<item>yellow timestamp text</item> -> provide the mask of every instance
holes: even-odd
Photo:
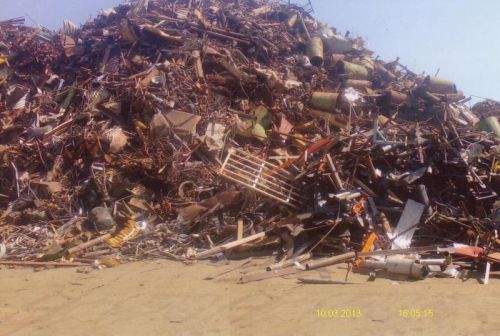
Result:
[[[414,319],[425,318],[433,318],[435,314],[433,309],[408,308],[410,309],[399,309],[399,317],[404,318],[410,318]]]
[[[361,318],[363,314],[362,313],[361,309],[355,308],[333,309],[319,309],[319,307],[316,311],[317,317],[322,318],[329,318],[352,319]]]

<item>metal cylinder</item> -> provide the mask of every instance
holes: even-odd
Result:
[[[391,260],[387,261],[386,270],[390,273],[406,275],[414,279],[423,279],[430,273],[427,267],[410,259],[401,259],[399,260]]]
[[[349,200],[357,198],[361,196],[361,193],[357,191],[345,191],[334,195],[334,197],[338,199],[339,200]]]
[[[346,53],[353,49],[353,42],[351,41],[347,38],[343,36],[339,35],[331,35],[329,36],[324,38],[325,48],[329,51],[337,53]]]
[[[389,90],[388,89],[387,94],[388,103],[392,105],[400,105],[408,101],[409,96],[407,94],[393,90]]]
[[[363,66],[345,61],[339,61],[336,66],[339,73],[347,75],[349,78],[354,79],[367,79],[369,74],[367,69]]]
[[[336,108],[339,95],[338,93],[328,92],[313,92],[312,97],[311,103],[312,107],[318,109],[326,111],[332,111]]]
[[[388,264],[384,261],[369,260],[365,260],[360,263],[360,267],[363,267],[377,269],[386,269],[386,264]]]
[[[357,63],[363,66],[371,71],[372,71],[375,69],[374,62],[372,58],[368,56],[363,56]]]
[[[372,82],[367,80],[348,79],[342,82],[344,88],[351,87],[357,89],[361,89],[365,88],[370,87],[372,86]]]
[[[343,54],[332,54],[330,57],[330,61],[332,65],[336,65],[339,61],[341,61],[345,59],[345,55]]]
[[[425,265],[429,265],[446,266],[450,264],[451,263],[451,259],[445,258],[435,258],[433,259],[421,259],[419,262],[420,264]]]
[[[384,153],[387,153],[395,149],[396,147],[392,145],[384,145],[386,146],[382,146],[381,148]]]
[[[390,71],[385,68],[385,66],[379,63],[375,63],[377,64],[374,64],[375,69],[379,76],[389,81],[392,81],[396,79],[397,77]]]
[[[316,116],[317,117],[322,118],[328,121],[330,125],[339,128],[343,129],[348,128],[349,124],[349,120],[342,114],[335,114],[315,109],[308,109],[308,115]]]
[[[457,90],[456,85],[452,81],[436,77],[432,77],[428,76],[424,79],[424,85],[427,87],[430,92],[441,94],[456,94]]]
[[[405,275],[411,278],[416,279],[423,279],[429,274],[429,270],[427,266],[422,264],[418,263],[411,259],[394,259],[396,260],[380,261],[365,260],[360,266],[369,268],[380,269],[386,270],[389,273]]]
[[[490,131],[494,133],[497,137],[500,137],[500,125],[497,117],[493,116],[484,119],[481,123],[481,128],[484,130]]]
[[[307,55],[309,56],[311,63],[315,66],[321,66],[323,63],[323,56],[324,52],[323,43],[321,37],[312,37],[307,46]]]

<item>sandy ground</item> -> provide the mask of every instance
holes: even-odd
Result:
[[[0,270],[0,335],[122,335],[373,335],[496,335],[500,329],[500,280],[496,277],[485,287],[473,279],[464,282],[454,279],[428,279],[416,282],[396,281],[378,278],[373,282],[367,282],[365,275],[356,274],[349,277],[349,281],[359,283],[347,285],[329,284],[324,285],[300,284],[297,280],[302,274],[243,284],[236,283],[242,272],[261,269],[266,260],[235,261],[228,265],[216,266],[200,264],[189,266],[164,260],[130,263],[113,268],[81,273],[74,269],[53,269],[38,271],[27,269],[8,269],[4,267]],[[341,280],[345,275],[345,269],[331,269],[321,272],[308,272],[307,277]],[[400,309],[412,309],[430,317],[400,317]],[[353,308],[357,317],[346,317]],[[328,309],[333,316],[336,309],[338,317],[327,317]],[[232,270],[242,264],[238,270]]]

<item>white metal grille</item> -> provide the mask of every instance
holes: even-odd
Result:
[[[219,173],[223,177],[250,188],[266,196],[274,199],[292,207],[297,208],[302,204],[305,198],[299,189],[293,185],[293,178],[292,174],[276,165],[272,164],[239,149],[230,149]]]

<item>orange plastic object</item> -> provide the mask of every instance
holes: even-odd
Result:
[[[378,239],[377,235],[373,232],[371,232],[368,237],[365,241],[361,250],[361,252],[370,252],[372,249],[376,240]],[[364,257],[359,257],[355,262],[354,264],[356,267],[359,266],[360,262],[364,260]]]

